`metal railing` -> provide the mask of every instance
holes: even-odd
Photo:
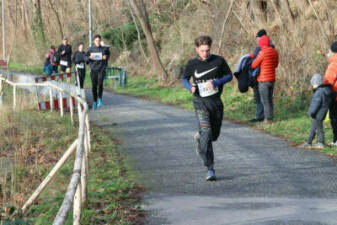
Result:
[[[88,106],[85,100],[79,96],[67,91],[52,83],[17,83],[7,80],[0,73],[0,92],[1,94],[5,83],[9,85],[13,88],[13,110],[16,110],[16,92],[18,87],[45,87],[50,89],[50,98],[52,98],[52,90],[58,91],[61,100],[63,94],[71,95],[70,99],[74,98],[77,102],[77,108],[79,123],[78,137],[71,145],[42,182],[26,202],[21,209],[22,213],[25,213],[34,202],[47,185],[53,178],[57,172],[64,164],[70,156],[74,153],[76,148],[73,172],[62,204],[53,222],[53,225],[63,225],[65,222],[68,214],[73,206],[73,224],[76,225],[80,224],[81,207],[86,202],[87,196],[87,185],[88,163],[88,154],[91,148],[90,141],[90,128],[88,110]],[[71,116],[71,122],[74,123],[73,114],[73,107],[70,108]],[[61,104],[60,115],[63,116],[63,104]]]
[[[126,87],[127,81],[127,73],[125,69],[117,67],[107,67],[106,70],[106,78],[111,80],[111,87],[113,87],[113,81],[116,80],[118,81],[118,86],[123,87],[123,88]]]

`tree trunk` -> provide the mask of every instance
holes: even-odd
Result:
[[[44,27],[43,23],[41,5],[40,0],[34,0],[33,5],[33,18],[32,29],[33,35],[37,49],[43,50],[45,47],[46,40],[45,35]]]
[[[281,5],[284,10],[285,8],[285,10],[290,22],[294,24],[295,22],[294,18],[295,18],[293,13],[290,7],[289,1],[287,0],[282,0],[281,3],[283,5]]]
[[[266,11],[266,5],[264,4],[268,4],[265,1],[261,0],[250,0],[250,5],[253,12],[254,18],[257,23],[262,24],[267,22],[267,15],[265,9]]]
[[[51,8],[54,13],[56,17],[59,29],[60,38],[61,40],[64,36],[63,28],[61,22],[60,17],[57,11],[54,7],[53,2],[50,1],[52,0],[48,0],[49,3]]]
[[[148,60],[143,47],[141,41],[140,31],[135,17],[132,9],[130,5],[130,3],[131,5],[130,0],[128,0],[128,5],[131,15],[137,31],[137,35],[139,47],[142,54],[145,60],[148,62]]]
[[[136,2],[136,0],[130,0],[131,5],[134,10],[135,13],[140,22],[146,38],[149,52],[150,52],[153,63],[154,66],[158,73],[158,79],[160,83],[160,84],[164,84],[167,81],[168,75],[163,66],[156,48],[154,42],[149,21],[147,15],[146,9],[143,0],[138,0],[139,6]]]

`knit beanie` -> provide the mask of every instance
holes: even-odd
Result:
[[[337,53],[337,41],[333,43],[332,42],[331,48],[330,48],[333,53]]]
[[[265,29],[262,29],[258,31],[256,35],[256,37],[261,37],[265,35],[267,35],[267,33]]]
[[[270,41],[268,36],[267,35],[263,35],[265,36],[260,37],[258,41],[259,46],[261,49],[265,46],[269,46],[270,45]]]
[[[322,76],[319,74],[314,74],[311,79],[310,82],[312,86],[320,86],[323,82]]]

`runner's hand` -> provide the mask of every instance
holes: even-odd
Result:
[[[103,57],[103,60],[105,60],[107,59],[107,55],[103,55],[102,59]]]
[[[91,52],[89,58],[92,59],[94,58],[94,54],[92,53]]]
[[[196,87],[194,86],[192,86],[191,91],[191,92],[193,95],[196,91]]]

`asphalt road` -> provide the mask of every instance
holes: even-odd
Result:
[[[103,95],[104,107],[90,114],[92,122],[105,128],[119,132],[124,142],[125,151],[129,162],[137,176],[138,182],[145,186],[148,191],[144,197],[144,209],[149,210],[148,225],[170,224],[177,225],[222,225],[226,224],[275,225],[316,225],[337,224],[337,161],[315,152],[289,147],[286,142],[266,134],[260,133],[245,126],[224,122],[219,140],[214,144],[215,156],[215,169],[218,180],[214,182],[205,182],[206,171],[194,149],[193,136],[197,129],[196,120],[192,112],[154,102],[107,93]]]

